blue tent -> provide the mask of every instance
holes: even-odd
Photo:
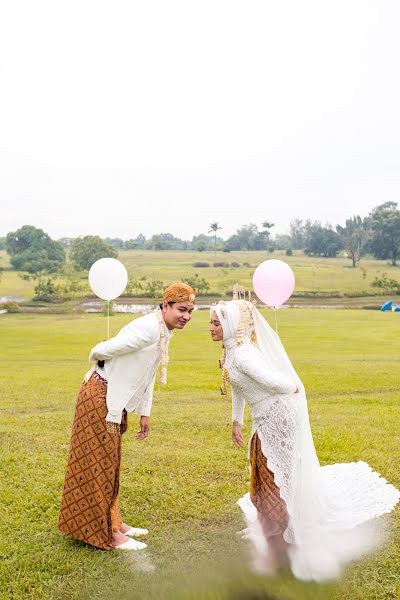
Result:
[[[391,309],[393,302],[394,301],[387,301],[382,305],[380,310],[383,311],[383,312]]]
[[[400,306],[397,306],[393,308],[393,312],[400,312]]]

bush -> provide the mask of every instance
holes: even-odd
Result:
[[[236,262],[231,262],[231,266],[230,264],[231,267],[236,267],[234,268],[240,267],[240,263]]]
[[[376,276],[372,283],[372,287],[387,291],[393,291],[400,290],[400,282],[392,278],[388,277],[386,272],[383,272],[381,276]]]
[[[229,267],[229,263],[225,262],[214,262],[213,265],[215,267]]]
[[[197,262],[193,264],[193,267],[202,268],[209,267],[210,265],[209,263],[205,262]]]
[[[293,253],[292,248],[291,250],[290,248],[286,250],[285,255],[288,256],[293,256]]]
[[[152,280],[150,281],[146,281],[144,287],[144,295],[145,297],[156,298],[161,298],[163,293],[164,285],[163,281],[159,280]]]
[[[251,267],[250,263],[246,262],[245,263],[244,261],[243,266],[246,267],[250,268]]]
[[[34,288],[35,294],[33,300],[37,301],[48,302],[56,302],[62,300],[59,286],[56,285],[52,279],[48,278],[47,280],[40,279],[37,284]]]
[[[186,283],[196,290],[197,294],[203,294],[208,292],[210,287],[210,285],[208,281],[203,278],[199,278],[198,274],[196,273],[194,277],[191,277],[183,279],[183,282]]]
[[[0,303],[0,309],[3,310],[7,310],[7,312],[12,313],[17,313],[21,311],[19,304],[18,304],[14,301],[5,301],[7,302]]]

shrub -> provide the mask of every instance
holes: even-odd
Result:
[[[198,274],[196,273],[194,277],[191,277],[183,279],[183,282],[188,284],[189,285],[197,291],[197,294],[201,294],[205,293],[209,291],[210,285],[208,281],[203,278],[199,278]]]
[[[244,262],[243,265],[245,267],[251,267],[250,263],[246,262]]]
[[[17,313],[21,311],[19,304],[18,304],[14,301],[5,301],[7,302],[0,303],[0,309],[5,310],[10,313]]]
[[[288,256],[293,256],[293,253],[292,248],[291,250],[290,248],[286,250],[285,255]]]
[[[214,262],[213,265],[215,267],[229,267],[229,263],[225,262]]]
[[[381,276],[376,276],[372,283],[372,287],[388,291],[393,290],[393,291],[400,290],[400,282],[392,278],[388,277],[386,272],[383,272]]]
[[[35,294],[33,300],[37,301],[50,302],[56,302],[61,300],[60,288],[56,285],[52,279],[48,278],[47,280],[40,279],[37,284],[34,288]]]
[[[195,262],[193,265],[193,267],[202,268],[209,267],[210,265],[209,263],[205,262]]]
[[[231,266],[230,264],[231,267],[236,267],[234,268],[240,267],[240,263],[233,261],[235,262],[231,262]]]
[[[159,280],[152,280],[150,281],[146,281],[144,287],[144,296],[154,298],[159,298],[162,296],[164,285],[163,281]]]

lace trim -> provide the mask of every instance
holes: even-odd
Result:
[[[274,480],[280,491],[281,498],[285,501],[289,517],[287,527],[283,534],[285,541],[292,544],[296,543],[295,527],[293,523],[294,513],[294,500],[296,493],[294,487],[295,479],[295,443],[296,417],[296,404],[282,398],[273,403],[262,420],[256,428],[261,442],[262,451],[268,462],[268,467],[274,474]]]
[[[274,473],[274,479],[287,506],[289,518],[288,526],[283,535],[288,543],[299,545],[298,524],[303,532],[315,535],[319,532],[334,532],[354,528],[376,517],[391,512],[400,498],[400,492],[363,461],[330,465],[322,467],[317,463],[308,491],[315,510],[310,510],[306,516],[299,512],[299,508],[304,502],[304,498],[300,498],[299,478],[303,477],[301,466],[301,451],[296,450],[296,421],[298,408],[297,404],[281,398],[272,405],[256,428],[261,442],[262,452],[266,456],[270,470]]]

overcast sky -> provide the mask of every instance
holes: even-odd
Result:
[[[17,1],[0,3],[0,236],[27,223],[43,228],[53,237],[91,234],[127,238],[166,231],[185,238],[208,230],[210,222],[219,221],[225,238],[243,223],[273,221],[277,232],[284,232],[293,216],[337,223],[356,212],[365,215],[374,206],[387,200],[400,201],[400,1],[336,0],[186,1]]]

